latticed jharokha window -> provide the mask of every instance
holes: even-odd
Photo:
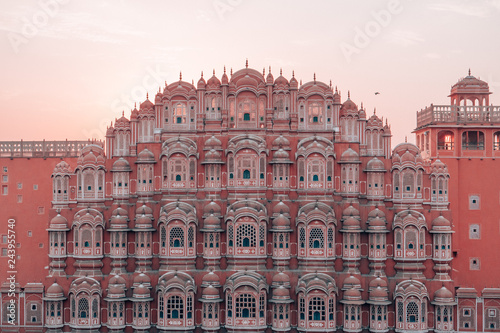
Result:
[[[97,318],[98,316],[98,303],[97,299],[94,299],[92,303],[92,311],[93,315],[92,316],[93,318]]]
[[[243,224],[237,227],[237,231],[236,246],[241,247],[255,247],[256,245],[256,233],[255,228],[253,225],[247,224]]]
[[[167,308],[167,319],[183,319],[184,317],[184,310],[183,299],[179,296],[174,295],[169,298],[168,298],[166,306]]]
[[[323,248],[324,246],[324,239],[323,230],[320,228],[313,228],[310,230],[309,243],[309,247],[312,248]]]
[[[323,122],[323,108],[320,102],[313,102],[308,104],[308,119],[310,124],[322,124]]]
[[[324,321],[325,319],[325,315],[326,311],[325,306],[324,299],[320,297],[314,297],[309,300],[309,307],[308,311],[309,317],[309,321]]]
[[[419,315],[418,312],[418,305],[414,302],[409,302],[407,306],[407,322],[410,323],[418,322]]]
[[[184,247],[184,231],[182,228],[178,227],[175,227],[170,230],[170,247]]]
[[[305,248],[305,238],[306,240],[305,230],[304,228],[300,228],[299,243],[300,241],[300,248]]]
[[[239,318],[255,318],[256,316],[255,310],[256,308],[256,300],[254,296],[250,294],[241,294],[237,296],[235,301],[236,309],[236,317]]]
[[[85,298],[81,298],[78,303],[78,318],[88,318],[89,316],[89,304],[87,299]]]
[[[251,155],[243,155],[237,157],[237,179],[257,179],[257,159],[258,161],[257,155],[253,154]]]
[[[175,123],[178,124],[186,124],[187,122],[187,109],[186,105],[181,103],[178,103],[174,106],[173,111],[173,118]]]

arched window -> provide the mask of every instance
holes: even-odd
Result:
[[[495,132],[493,138],[493,149],[496,151],[500,150],[500,132]]]
[[[442,131],[438,133],[438,150],[453,150],[454,148],[454,133],[450,131]]]
[[[243,171],[243,179],[250,179],[250,170],[246,169]]]

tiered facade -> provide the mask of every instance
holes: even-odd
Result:
[[[105,148],[94,144],[81,149],[79,157],[58,162],[52,175],[53,187],[52,205],[47,232],[50,262],[43,297],[43,326],[51,331],[88,330],[100,331],[295,332],[369,331],[374,332],[444,332],[456,330],[457,308],[451,263],[455,252],[448,195],[449,171],[441,160],[425,161],[417,145],[402,142],[391,151],[391,127],[374,113],[370,116],[348,97],[343,103],[336,88],[315,80],[301,85],[296,79],[262,73],[246,67],[234,73],[199,81],[196,86],[180,80],[160,89],[152,103],[148,99],[132,111],[129,119],[122,115],[107,131]]]

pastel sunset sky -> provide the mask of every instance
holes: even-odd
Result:
[[[0,85],[0,140],[82,140],[90,137],[103,139],[107,125],[124,111],[127,118],[134,103],[145,101],[147,91],[152,101],[159,86],[178,80],[180,70],[184,81],[197,82],[203,70],[206,79],[212,75],[213,68],[220,79],[224,66],[235,71],[245,66],[246,58],[251,68],[270,70],[277,77],[281,68],[285,77],[290,78],[295,70],[295,77],[305,83],[312,80],[315,72],[317,80],[339,87],[344,102],[349,89],[353,101],[359,105],[363,102],[369,116],[376,107],[378,115],[388,119],[392,127],[393,145],[406,140],[414,142],[415,112],[430,104],[448,104],[450,87],[471,69],[473,75],[490,83],[493,105],[500,103],[500,0],[469,1],[453,0],[422,1],[368,0],[364,1],[226,0],[172,1],[148,0],[143,1],[63,0],[13,1],[1,0],[0,23],[1,76]]]

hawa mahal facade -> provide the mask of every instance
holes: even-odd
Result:
[[[108,128],[105,142],[4,142],[0,144],[2,175],[2,221],[15,220],[17,239],[14,253],[8,245],[7,227],[0,231],[3,260],[16,259],[17,276],[9,284],[7,268],[1,272],[1,332],[219,332],[412,332],[499,331],[500,327],[500,269],[492,249],[498,236],[499,182],[476,173],[483,166],[491,169],[500,153],[500,107],[489,106],[489,85],[470,75],[453,85],[450,106],[431,106],[417,113],[416,145],[403,142],[391,150],[391,128],[375,112],[369,113],[349,98],[343,100],[335,87],[315,80],[304,84],[292,79],[259,72],[247,66],[223,77],[200,78],[196,86],[180,80],[160,88],[153,101],[147,99],[126,118],[125,114]],[[9,309],[10,299],[15,299],[16,310]]]

